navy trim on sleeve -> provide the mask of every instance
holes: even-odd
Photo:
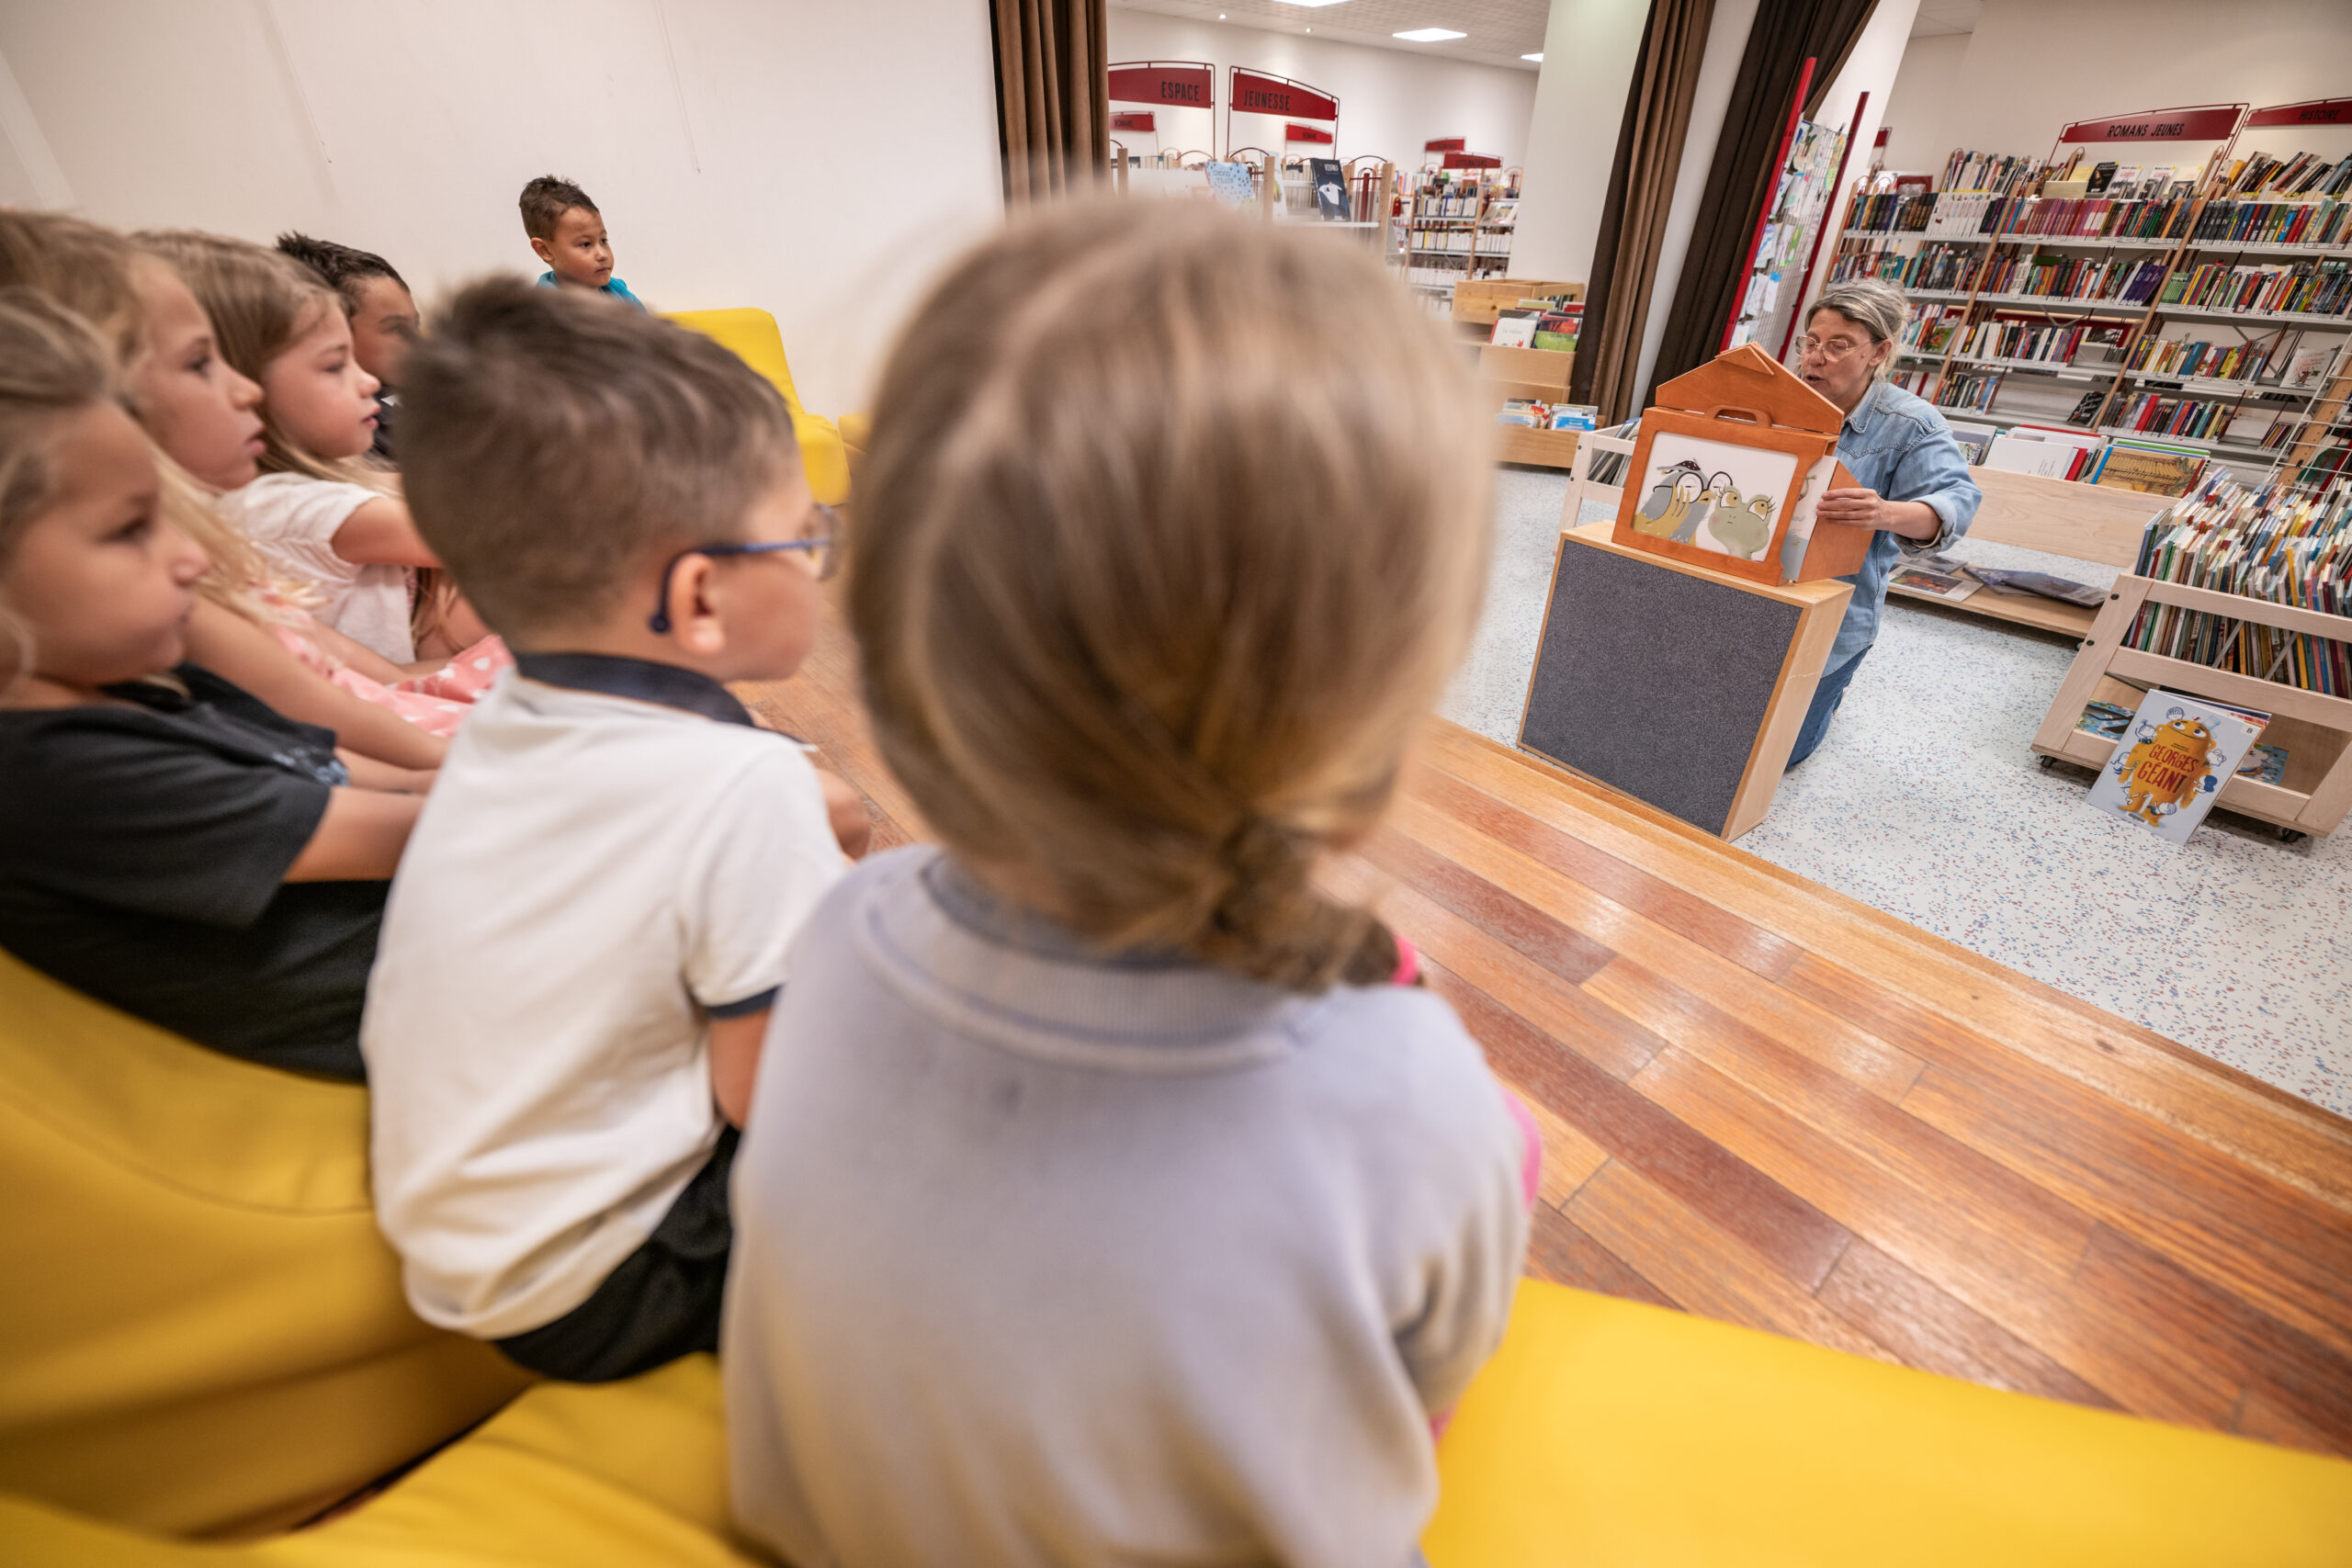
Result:
[[[782,987],[775,987],[733,1002],[706,1007],[705,1010],[711,1019],[718,1020],[731,1019],[753,1014],[771,1008],[781,992]]]

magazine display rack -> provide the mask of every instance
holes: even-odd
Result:
[[[2131,648],[2123,639],[2144,604],[2170,605],[2336,641],[2352,641],[2352,618],[2140,576],[2126,576],[2117,581],[2032,740],[2032,750],[2042,756],[2099,769],[2110,761],[2117,742],[2075,728],[2088,703],[2103,700],[2135,708],[2144,689],[2159,687],[2274,715],[2261,738],[2288,750],[2286,774],[2275,785],[2240,775],[2222,784],[2217,806],[2271,824],[2290,834],[2328,835],[2352,809],[2352,700]]]
[[[1564,531],[1522,716],[1521,747],[1730,840],[1756,826],[1767,814],[1853,592],[1844,581],[1763,582],[1615,543],[1608,522]]]

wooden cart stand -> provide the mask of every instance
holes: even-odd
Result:
[[[1850,599],[1851,586],[1833,579],[1773,585],[1615,543],[1609,522],[1564,530],[1522,715],[1521,747],[1729,840],[1736,839],[1765,818]]]
[[[2223,783],[2216,805],[2293,832],[2325,837],[2352,811],[2352,701],[2127,647],[2121,641],[2144,604],[2163,604],[2339,641],[2352,641],[2352,619],[2161,580],[2128,575],[2117,581],[2031,743],[2035,752],[2097,769],[2109,763],[2118,742],[2077,729],[2076,723],[2088,703],[2099,699],[2135,708],[2144,689],[2157,687],[2273,714],[2262,739],[2289,752],[2285,776],[2278,785],[2241,776]]]

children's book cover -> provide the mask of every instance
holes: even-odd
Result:
[[[1318,216],[1326,221],[1347,221],[1350,216],[1347,183],[1340,161],[1333,159],[1310,159],[1309,169]]]
[[[1774,532],[1774,513],[1793,482],[1799,459],[1788,453],[1730,444],[1676,433],[1661,433],[1650,446],[1650,471],[1641,481],[1646,496],[1636,509],[1632,526],[1639,534],[1664,538],[1745,560],[1757,559]]]
[[[2169,843],[2182,845],[2209,813],[2222,784],[2234,773],[2259,730],[2228,708],[2163,690],[2149,690],[2086,798],[2093,808],[2150,829]]]
[[[1255,198],[1250,166],[1241,162],[1210,162],[1205,164],[1209,187],[1216,199],[1231,205],[1247,205]]]

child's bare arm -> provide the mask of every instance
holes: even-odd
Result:
[[[284,875],[287,883],[356,880],[386,880],[392,876],[423,804],[423,795],[362,788],[334,788],[326,811],[311,837]]]
[[[345,560],[357,564],[386,564],[435,568],[441,563],[422,540],[404,502],[381,496],[364,503],[350,513],[334,535],[334,552]]]
[[[447,743],[383,708],[355,696],[317,673],[279,643],[267,630],[220,606],[200,600],[187,626],[187,649],[190,660],[240,686],[287,716],[334,730],[339,746],[403,769],[437,769]]]
[[[382,684],[390,685],[415,675],[429,674],[439,669],[444,661],[421,661],[407,666],[396,663],[335,628],[320,622],[305,629],[304,633],[343,665]]]
[[[869,847],[872,840],[872,824],[859,792],[837,774],[821,768],[816,770],[825,801],[831,828],[842,852],[852,859],[861,858]]]
[[[349,773],[353,786],[365,790],[423,795],[429,792],[437,776],[435,769],[410,769],[390,764],[339,748],[337,753]]]
[[[714,1100],[729,1122],[740,1129],[747,1124],[770,1008],[729,1018],[713,1018],[709,1024],[709,1059]]]

